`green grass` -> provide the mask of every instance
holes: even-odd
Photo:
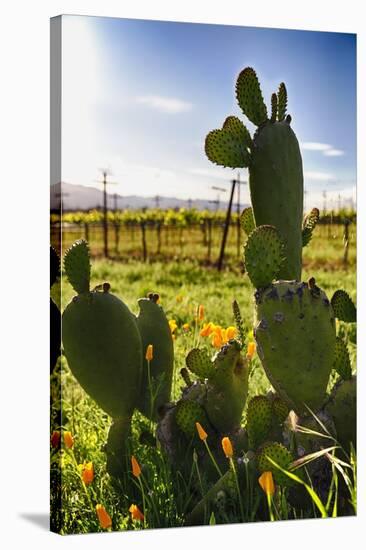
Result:
[[[64,357],[59,362],[51,381],[52,396],[54,401],[52,411],[53,429],[70,430],[76,439],[72,449],[52,450],[51,468],[53,528],[63,533],[83,533],[101,531],[95,509],[96,504],[101,503],[111,516],[114,530],[139,529],[144,527],[143,523],[132,521],[129,511],[130,504],[137,504],[145,513],[146,528],[170,527],[184,525],[188,511],[201,493],[206,494],[210,487],[203,472],[193,468],[190,475],[184,477],[171,466],[160,449],[144,441],[143,434],[149,431],[149,422],[141,415],[135,412],[130,446],[142,467],[145,507],[140,486],[131,474],[127,474],[125,482],[116,487],[106,472],[103,448],[111,420],[81,388],[69,370]],[[178,397],[183,383],[179,371],[185,364],[185,357],[190,348],[197,344],[196,313],[200,303],[204,306],[204,320],[226,327],[234,324],[231,306],[233,299],[237,300],[241,309],[248,340],[252,339],[253,307],[253,291],[248,279],[242,272],[240,262],[232,261],[229,268],[219,273],[212,267],[203,267],[200,262],[182,258],[166,263],[154,259],[151,263],[142,263],[132,258],[119,261],[94,259],[92,269],[92,287],[105,281],[111,283],[111,291],[123,299],[133,312],[137,313],[137,299],[152,291],[159,293],[168,319],[174,319],[178,326],[175,333],[175,366],[173,388],[173,399]],[[313,276],[330,297],[337,288],[343,288],[355,299],[355,248],[353,242],[350,254],[350,266],[348,270],[342,269],[342,247],[327,239],[327,235],[319,235],[306,250],[303,279]],[[269,520],[266,497],[259,487],[252,458],[248,464],[249,485],[241,508],[235,495],[228,499],[224,507],[216,506],[214,517],[206,510],[205,523],[219,523]],[[287,489],[283,489],[274,496],[275,519],[285,519],[321,516],[315,505],[300,512],[293,506]],[[266,392],[270,386],[258,359],[254,358],[255,369],[250,384],[250,395]],[[93,462],[95,473],[94,481],[87,487],[82,481],[77,466],[85,461]],[[355,368],[356,348],[354,327],[341,324],[339,328],[348,338],[352,363]],[[62,309],[68,303],[74,293],[66,281],[62,286]],[[201,338],[201,343],[210,347],[214,351],[207,339]],[[184,323],[191,325],[188,331],[183,330]],[[352,469],[344,467],[352,479]],[[58,474],[61,465],[61,485]],[[52,292],[57,295],[57,287]]]

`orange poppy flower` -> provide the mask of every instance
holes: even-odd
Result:
[[[146,353],[145,357],[147,361],[151,361],[153,358],[153,346],[154,345],[150,344],[147,346]]]
[[[213,331],[214,328],[214,324],[211,322],[204,324],[200,332],[200,336],[205,337],[209,336]]]
[[[132,472],[135,477],[139,477],[141,474],[141,468],[136,458],[132,455],[131,458]]]
[[[137,505],[133,504],[132,503],[128,511],[132,514],[131,515],[132,520],[143,521],[144,519],[144,515],[140,510]]]
[[[103,529],[107,529],[111,527],[112,525],[112,521],[110,516],[103,506],[101,504],[97,504],[96,507],[96,511],[100,525]]]
[[[256,346],[255,342],[249,342],[247,348],[247,353],[246,355],[247,359],[252,359],[254,354],[256,350]]]
[[[273,496],[275,492],[275,485],[273,480],[273,476],[271,471],[264,471],[258,480],[260,485],[264,492],[268,495]]]
[[[233,456],[233,449],[232,444],[229,438],[230,437],[224,437],[222,440],[222,447],[225,454],[227,458],[232,458]]]
[[[94,470],[93,463],[91,462],[85,462],[82,466],[81,472],[81,476],[85,484],[87,485],[93,482],[94,478]]]
[[[67,448],[70,449],[73,447],[74,443],[74,438],[71,432],[69,431],[65,431],[63,435],[64,437],[64,443]]]
[[[207,439],[208,435],[202,426],[199,422],[197,422],[195,423],[196,427],[199,437],[202,441],[205,441]]]

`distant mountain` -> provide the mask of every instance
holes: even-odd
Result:
[[[99,208],[103,206],[103,192],[96,188],[66,183],[51,185],[50,192],[50,204],[51,210],[59,210],[62,184],[62,190],[63,208],[66,210],[89,210],[95,208]],[[172,208],[193,207],[200,210],[204,209],[215,210],[217,205],[208,200],[198,199],[185,200],[173,197],[144,197],[133,195],[126,196],[107,194],[107,204],[109,209],[113,209],[116,203],[118,209],[130,208],[129,209],[153,208],[158,205],[161,208]],[[225,209],[227,205],[223,200],[220,204],[220,209]]]

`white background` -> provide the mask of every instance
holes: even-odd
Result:
[[[160,0],[108,1],[32,1],[9,0],[2,5],[0,25],[0,114],[1,163],[0,170],[0,279],[0,333],[1,337],[0,358],[0,544],[6,549],[27,547],[39,550],[60,547],[93,549],[99,547],[120,548],[126,545],[130,548],[183,548],[204,546],[209,549],[234,547],[243,548],[266,546],[284,549],[318,548],[322,545],[331,548],[361,547],[361,535],[366,519],[364,403],[365,397],[365,361],[364,314],[365,293],[362,288],[365,259],[365,192],[366,178],[365,161],[366,83],[365,79],[366,31],[360,1],[269,1],[251,2],[224,0],[220,2],[191,0],[177,2]],[[358,220],[359,396],[359,443],[358,452],[359,476],[358,517],[335,520],[308,520],[300,522],[163,530],[153,532],[123,533],[61,537],[47,532],[49,452],[48,417],[48,242],[49,158],[49,17],[63,13],[141,18],[345,32],[358,32],[358,197]]]

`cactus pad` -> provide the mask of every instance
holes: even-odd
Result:
[[[277,281],[265,289],[256,293],[257,323],[254,330],[257,347],[257,351],[270,382],[282,399],[299,414],[307,412],[306,405],[316,412],[323,403],[329,378],[333,363],[336,336],[334,313],[326,295],[312,280],[310,284],[293,281]]]
[[[341,381],[333,388],[326,410],[332,415],[336,429],[337,435],[337,439],[348,454],[351,442],[356,449],[356,439],[357,435],[356,424],[357,402],[357,386],[356,375],[349,380]]]
[[[188,354],[186,358],[186,364],[188,369],[202,380],[209,377],[212,372],[213,368],[212,361],[204,350],[197,348],[193,348]]]
[[[277,118],[278,102],[277,96],[274,92],[271,97],[271,122],[275,122]]]
[[[221,433],[229,433],[239,426],[246,401],[248,389],[248,379],[249,371],[247,362],[241,355],[242,344],[236,340],[231,340],[224,345],[216,355],[213,362],[213,368],[208,380],[206,401],[205,408],[210,421]]]
[[[205,414],[204,410],[200,404],[195,401],[189,400],[180,400],[177,404],[175,415],[177,426],[189,437],[193,437],[196,433],[196,421],[203,425],[207,424],[207,418]]]
[[[347,322],[356,322],[356,308],[352,300],[345,290],[337,290],[332,297],[331,302],[335,315],[339,320]]]
[[[342,379],[347,380],[352,378],[352,369],[349,354],[346,343],[342,338],[338,337],[336,338],[335,351],[334,362],[333,367],[336,371],[341,377]]]
[[[230,116],[225,119],[223,126],[223,129],[227,130],[241,142],[242,142],[245,147],[250,148],[252,145],[252,140],[249,131],[240,119],[234,116]]]
[[[92,292],[75,296],[65,309],[62,318],[62,333],[64,352],[72,372],[86,392],[112,417],[123,419],[131,415],[136,403],[140,390],[142,363],[141,339],[134,316],[128,308],[119,298],[108,292]]]
[[[143,358],[141,390],[137,406],[140,411],[146,416],[155,420],[157,419],[157,413],[161,405],[170,401],[171,387],[172,383],[174,360],[174,352],[172,336],[168,321],[162,307],[156,301],[157,295],[151,294],[149,298],[143,298],[138,301],[140,311],[137,317],[137,326],[141,337]],[[146,350],[149,345],[153,345],[153,356],[148,365],[146,358]]]
[[[238,136],[227,129],[224,128],[211,131],[206,137],[205,144],[205,151],[208,159],[214,163],[225,167],[238,168],[248,167],[250,161],[250,157],[245,144]]]
[[[257,76],[253,68],[247,66],[239,75],[236,84],[236,95],[238,103],[243,112],[252,123],[258,126],[267,121],[268,118],[266,105],[265,105]]]
[[[270,431],[272,423],[272,405],[269,399],[265,395],[260,395],[252,398],[248,404],[247,415],[247,429],[249,440],[249,444],[250,448],[255,449],[261,444],[262,444],[267,437]]]
[[[280,423],[284,422],[288,416],[289,412],[289,408],[285,401],[276,395],[273,399],[272,404],[273,410]]]
[[[320,213],[318,208],[313,208],[310,213],[306,215],[303,222],[302,231],[302,246],[305,247],[310,241],[312,237],[313,232],[319,220]]]
[[[74,290],[79,294],[85,293],[89,292],[90,282],[90,272],[91,268],[90,263],[90,255],[88,243],[84,240],[77,241],[66,251],[64,259],[64,266],[67,277]]]
[[[267,471],[271,471],[273,475],[275,483],[284,486],[289,486],[293,484],[290,478],[283,473],[268,460],[267,457],[271,458],[277,464],[284,469],[288,470],[293,460],[293,458],[289,450],[280,443],[276,442],[267,442],[258,450],[257,457],[257,466],[260,473]]]
[[[240,222],[241,226],[245,233],[248,237],[255,228],[255,224],[254,220],[253,211],[251,207],[246,207],[242,212],[240,216]]]
[[[287,106],[287,92],[285,84],[282,82],[279,86],[278,93],[277,91],[278,107],[278,121],[282,121],[285,119]]]
[[[252,284],[257,288],[267,287],[278,274],[284,260],[283,253],[283,245],[277,230],[272,226],[258,226],[250,235],[244,249],[244,255],[245,267]]]
[[[235,299],[232,304],[233,313],[236,325],[237,330],[242,348],[243,348],[246,339],[245,334],[243,322],[238,302]]]

